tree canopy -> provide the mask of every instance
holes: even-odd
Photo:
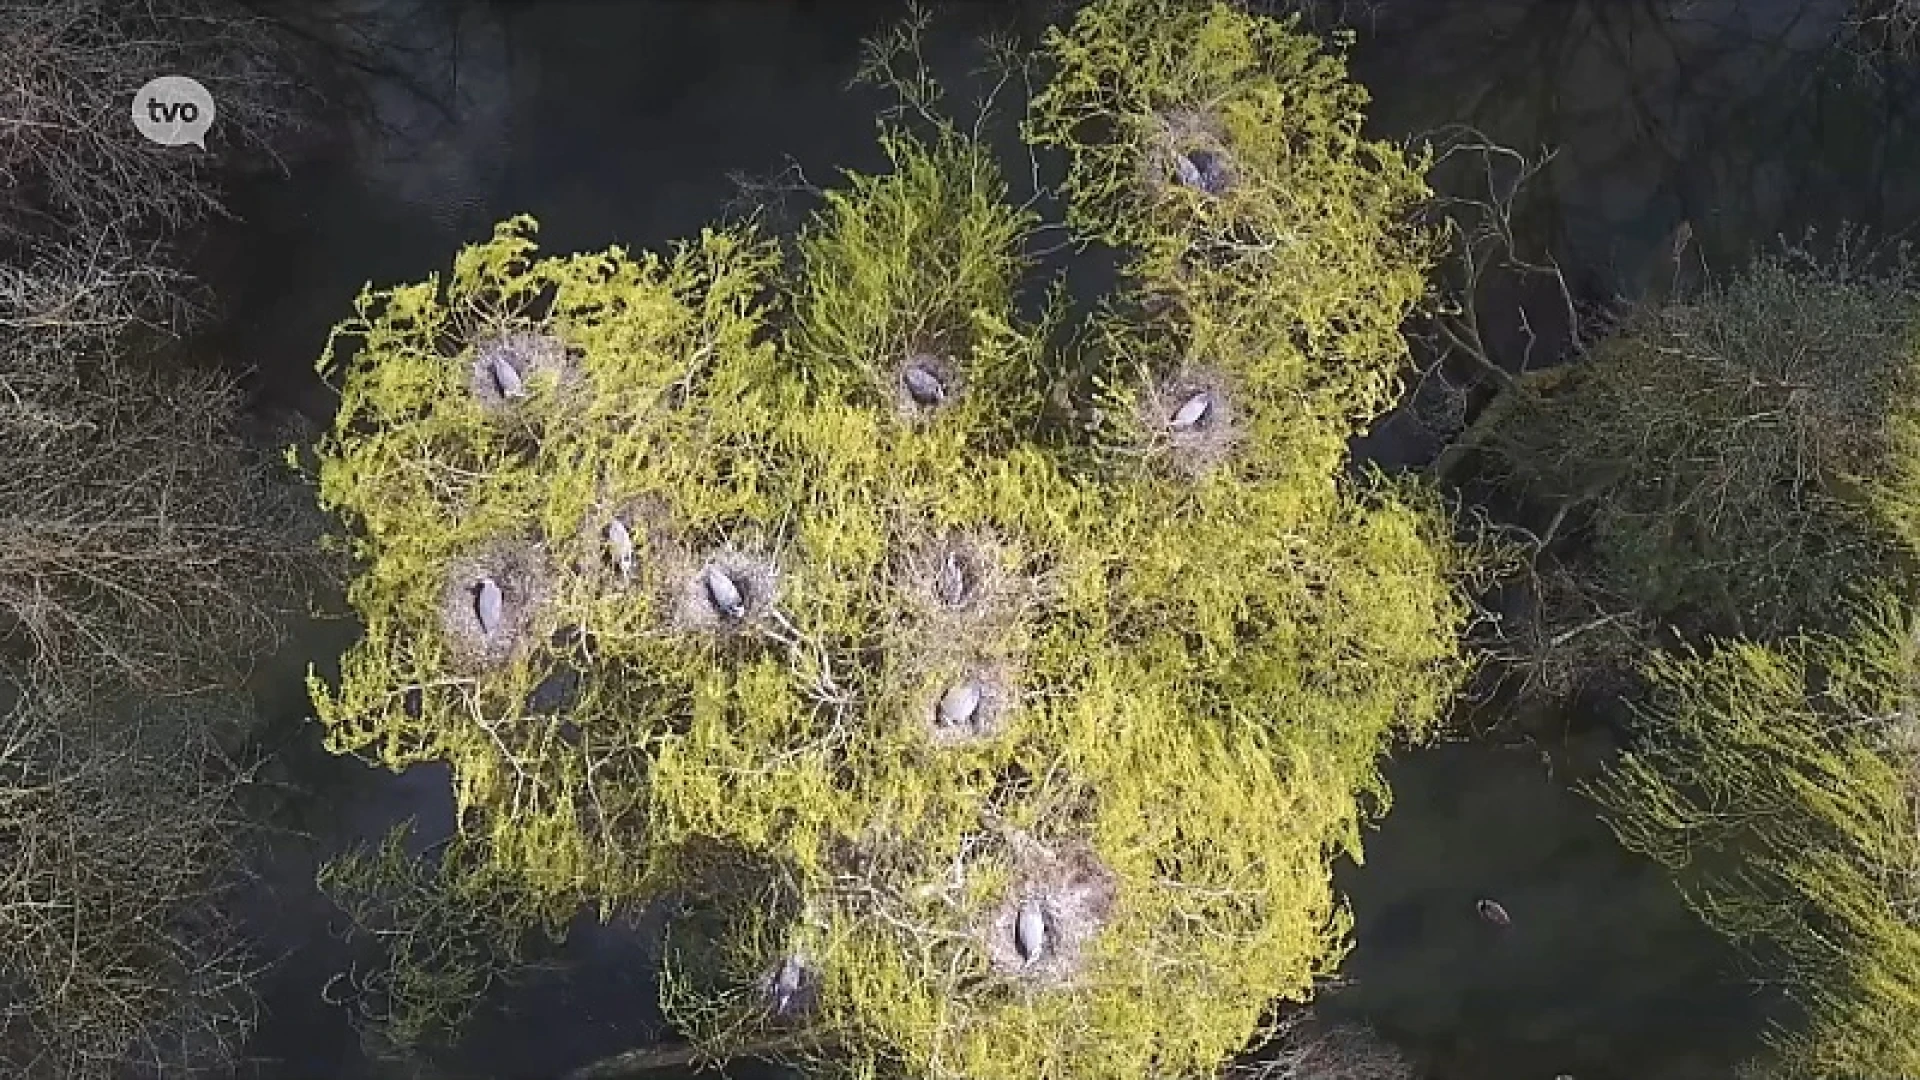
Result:
[[[1917,531],[1915,409],[1920,403],[1920,291],[1903,268],[1862,258],[1845,236],[1830,255],[1795,248],[1765,258],[1696,296],[1644,309],[1579,362],[1525,378],[1480,419],[1468,439],[1514,492],[1554,508],[1575,590],[1674,634],[1644,636],[1622,652],[1639,670],[1632,744],[1590,788],[1622,843],[1667,865],[1704,922],[1753,951],[1772,981],[1805,1011],[1776,1032],[1777,1053],[1754,1066],[1768,1075],[1849,1080],[1920,1075],[1920,906],[1920,791],[1914,706],[1916,609],[1911,600]]]
[[[1315,41],[1225,4],[1100,0],[1044,41],[1047,86],[1030,102],[1029,142],[1066,149],[1068,221],[1081,239],[1124,245],[1130,273],[1106,306],[1080,319],[1053,290],[1032,315],[1028,245],[1038,227],[979,140],[951,123],[881,125],[889,172],[849,176],[793,238],[719,225],[667,252],[542,255],[523,216],[458,255],[448,276],[364,293],[320,363],[341,385],[337,424],[319,448],[318,485],[357,561],[348,597],[365,627],[334,682],[309,680],[332,747],[401,767],[449,763],[464,837],[523,887],[524,918],[557,924],[584,902],[606,912],[675,901],[661,990],[671,1019],[715,1055],[799,1029],[844,1073],[993,1078],[1208,1075],[1339,961],[1348,925],[1327,865],[1388,802],[1376,761],[1393,739],[1429,732],[1462,673],[1460,576],[1470,567],[1435,499],[1411,485],[1349,472],[1346,439],[1390,401],[1431,243],[1406,222],[1425,191],[1416,161],[1359,135],[1365,96]]]

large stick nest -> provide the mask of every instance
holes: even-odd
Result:
[[[931,422],[937,416],[957,404],[967,389],[965,376],[954,352],[938,345],[904,349],[890,372],[888,389],[896,414],[911,426],[922,426]]]
[[[470,671],[503,667],[533,643],[535,620],[552,592],[551,570],[544,549],[534,541],[500,542],[480,552],[454,559],[447,569],[440,605],[440,623],[456,664]],[[500,620],[490,633],[481,626],[478,604],[480,584],[490,578],[501,592]]]
[[[1016,566],[1018,554],[988,530],[978,529],[910,539],[905,552],[892,570],[893,582],[922,655],[937,656],[978,651],[1007,638],[1035,599],[1039,585]]]
[[[677,547],[668,506],[658,497],[645,496],[620,500],[604,500],[583,518],[576,531],[574,571],[605,588],[623,590],[636,589],[650,584],[657,589],[663,569]],[[621,567],[612,527],[617,521],[631,550],[628,570]]]
[[[505,412],[516,408],[541,389],[570,385],[578,378],[577,365],[561,338],[549,332],[515,330],[482,333],[474,342],[469,363],[469,387],[484,409],[490,412]]]
[[[1183,109],[1154,114],[1153,122],[1140,163],[1140,182],[1149,195],[1159,198],[1172,188],[1184,188],[1208,199],[1219,198],[1231,192],[1237,184],[1238,174],[1225,132],[1217,117],[1207,112]]]
[[[1224,375],[1206,367],[1189,367],[1148,387],[1139,399],[1135,418],[1147,441],[1149,451],[1162,454],[1168,465],[1179,474],[1195,477],[1214,469],[1228,459],[1244,434],[1234,396]],[[1204,409],[1197,418],[1188,422],[1200,396],[1204,395]]]
[[[1005,731],[1019,704],[1018,673],[1012,663],[982,663],[937,668],[925,679],[912,707],[916,723],[937,747],[952,747],[993,739]],[[974,706],[965,717],[956,717],[951,703],[962,700],[960,694],[970,694]]]
[[[747,632],[773,612],[781,579],[779,565],[767,555],[724,546],[699,557],[682,552],[670,556],[663,584],[667,594],[665,609],[675,630],[692,633],[728,637]],[[742,608],[736,615],[721,610],[716,603],[711,575],[721,573],[737,592]]]
[[[1050,849],[1028,841],[1017,843],[1019,873],[1013,888],[990,916],[980,934],[992,970],[1036,990],[1072,986],[1085,967],[1090,945],[1113,916],[1118,891],[1115,877],[1086,844],[1077,842]],[[1018,919],[1030,906],[1038,910],[1045,925],[1045,947],[1033,957],[1023,956],[1017,941]]]

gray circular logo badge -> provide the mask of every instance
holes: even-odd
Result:
[[[150,141],[165,146],[193,145],[205,151],[205,135],[215,121],[215,107],[212,97],[203,85],[190,77],[170,75],[152,79],[135,94],[131,109],[131,119],[137,130]]]

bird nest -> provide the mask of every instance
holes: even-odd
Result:
[[[542,382],[561,383],[571,378],[573,365],[565,343],[556,335],[545,332],[519,330],[487,334],[474,341],[469,369],[469,388],[487,411],[503,411],[518,406]]]
[[[904,350],[889,375],[889,389],[896,414],[911,425],[918,426],[928,423],[941,412],[953,406],[965,391],[965,379],[955,356],[944,349],[929,347]]]
[[[1112,918],[1117,896],[1116,877],[1084,843],[1077,843],[1056,851],[1028,844],[1020,860],[1017,882],[991,914],[979,934],[992,970],[1031,988],[1046,989],[1071,985],[1084,969],[1092,942]],[[1031,952],[1023,943],[1022,918],[1039,922],[1041,946]]]
[[[1141,183],[1148,192],[1157,197],[1174,188],[1184,188],[1209,199],[1225,196],[1237,186],[1238,174],[1223,128],[1214,114],[1190,110],[1175,110],[1156,114],[1140,164]]]
[[[727,637],[748,630],[773,611],[781,576],[777,564],[768,556],[724,546],[701,556],[679,555],[671,560],[671,568],[665,579],[670,620],[676,630]]]
[[[1149,387],[1139,398],[1136,419],[1152,450],[1162,451],[1175,471],[1188,476],[1202,475],[1228,458],[1244,434],[1239,422],[1238,411],[1226,379],[1218,372],[1202,368],[1190,368]]]
[[[912,539],[892,570],[893,584],[913,629],[918,650],[927,653],[977,650],[986,647],[1015,627],[1033,596],[1035,584],[1014,565],[1019,555],[988,530],[978,529]]]
[[[470,671],[503,666],[532,643],[535,618],[550,595],[552,583],[545,551],[534,542],[500,543],[480,552],[454,559],[447,568],[440,604],[440,624],[456,663]],[[482,623],[482,598],[488,581],[498,590],[498,616],[491,626]]]
[[[605,500],[582,518],[576,531],[574,566],[576,572],[599,585],[616,589],[631,589],[656,579],[658,566],[674,546],[669,512],[661,499],[649,496],[618,501]]]
[[[915,721],[936,747],[953,747],[992,739],[1004,731],[1019,703],[1018,674],[1012,664],[983,662],[935,669],[924,678],[911,706]]]

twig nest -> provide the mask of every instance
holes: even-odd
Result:
[[[795,952],[782,958],[761,980],[768,1011],[777,1020],[791,1020],[804,1016],[814,1008],[818,998],[819,976],[808,959]]]
[[[529,642],[533,620],[550,593],[551,582],[543,551],[533,543],[515,545],[503,544],[482,553],[454,560],[447,570],[440,607],[442,629],[458,662],[470,670],[504,665]]]
[[[1039,584],[1020,571],[1019,553],[986,529],[909,537],[891,572],[894,592],[908,621],[915,648],[921,655],[949,657],[997,647],[1014,628],[1039,593]]]
[[[954,404],[963,390],[961,374],[953,357],[943,352],[928,350],[911,350],[904,355],[893,374],[893,396],[896,412],[910,423],[925,423],[938,413]]]
[[[994,912],[983,932],[985,950],[993,970],[1036,988],[1068,986],[1084,969],[1087,947],[1111,919],[1118,891],[1114,876],[1085,844],[1075,844],[1064,850],[1031,852],[1023,861],[1021,880]]]
[[[751,626],[773,608],[779,576],[777,568],[771,560],[749,553],[728,549],[714,552],[679,576],[677,603],[674,607],[675,622],[681,629],[720,634],[731,634]]]
[[[951,746],[988,739],[1004,731],[1018,701],[1012,668],[1004,664],[978,664],[956,670],[935,672],[929,679],[919,708],[925,730],[936,746]]]
[[[1149,388],[1141,397],[1136,418],[1150,445],[1165,450],[1175,470],[1192,476],[1207,471],[1227,458],[1241,437],[1234,402],[1225,380],[1216,372],[1195,367]]]
[[[529,396],[531,383],[539,377],[561,378],[568,366],[567,350],[563,342],[552,334],[528,331],[512,331],[488,335],[476,341],[472,353],[469,385],[477,399],[489,410],[502,410],[516,406]]]
[[[1235,188],[1238,177],[1224,128],[1212,113],[1193,110],[1172,110],[1156,115],[1147,139],[1141,166],[1141,181],[1151,194],[1161,195],[1171,188],[1183,188],[1208,198],[1219,198]]]

